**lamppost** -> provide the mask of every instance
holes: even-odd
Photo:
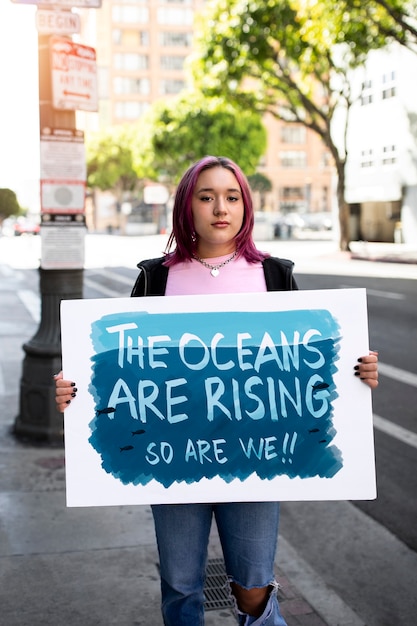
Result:
[[[40,271],[41,317],[40,324],[34,336],[22,346],[25,354],[23,363],[20,390],[19,413],[14,424],[14,434],[19,438],[61,445],[63,444],[63,414],[58,412],[55,402],[55,384],[52,376],[61,369],[60,308],[61,299],[83,298],[83,269],[44,269],[41,262]],[[40,129],[66,129],[74,131],[76,127],[75,110],[58,110],[53,108],[50,47],[50,35],[38,34],[39,70],[39,109]],[[65,256],[65,248],[61,252]]]

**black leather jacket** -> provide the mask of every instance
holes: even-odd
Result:
[[[164,257],[154,259],[144,260],[137,265],[140,271],[131,293],[131,297],[150,296],[163,296],[165,292],[169,268],[163,265]],[[297,290],[298,287],[293,276],[293,271],[294,263],[289,260],[272,257],[267,257],[262,261],[267,289],[267,291],[282,291]]]

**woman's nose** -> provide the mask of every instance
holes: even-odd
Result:
[[[226,209],[225,202],[222,198],[217,198],[214,208],[214,215],[219,215],[224,214],[226,213]]]

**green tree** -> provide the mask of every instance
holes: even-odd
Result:
[[[327,0],[227,0],[215,0],[209,3],[199,25],[193,67],[194,80],[206,95],[219,95],[244,107],[263,113],[269,112],[279,119],[303,124],[318,134],[333,156],[338,178],[337,192],[340,222],[340,246],[343,251],[349,248],[349,208],[345,200],[346,133],[352,101],[351,86],[351,71],[364,63],[370,50],[380,48],[393,39],[401,40],[401,23],[399,15],[406,21],[411,2],[342,0],[335,2]],[[335,116],[341,129],[336,137]],[[395,8],[397,19],[392,16],[388,6]]]
[[[266,132],[259,114],[240,109],[219,98],[205,98],[197,92],[182,92],[177,98],[156,102],[146,121],[151,125],[151,148],[153,156],[153,166],[163,180],[175,183],[191,163],[206,155],[227,156],[239,162],[248,174],[254,172],[266,147]]]
[[[248,181],[252,190],[256,192],[259,192],[261,201],[261,210],[264,210],[265,204],[265,194],[272,190],[272,183],[269,178],[260,172],[256,172],[248,177]]]
[[[89,187],[96,187],[102,190],[113,190],[118,197],[122,197],[123,193],[133,191],[136,187],[138,178],[134,167],[131,141],[132,137],[132,128],[122,126],[112,128],[104,133],[100,133],[89,136],[86,146],[87,158],[87,182]]]
[[[16,193],[10,189],[6,188],[0,188],[0,219],[1,221],[13,215],[17,215],[22,212],[21,208],[17,199]]]

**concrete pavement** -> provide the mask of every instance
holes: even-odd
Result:
[[[0,623],[4,626],[105,626],[113,624],[120,626],[161,626],[158,561],[150,509],[146,506],[69,509],[65,507],[65,459],[63,449],[22,443],[13,437],[11,429],[18,411],[21,369],[24,356],[22,344],[33,336],[38,326],[19,295],[19,290],[28,288],[24,274],[0,257],[0,555]],[[362,620],[332,591],[320,579],[283,538],[280,543],[276,563],[276,573],[281,586],[279,594],[282,610],[290,626],[364,626]],[[222,588],[221,576],[214,580],[219,599],[216,608],[207,612],[206,626],[231,626],[236,623]],[[221,563],[221,550],[216,532],[213,528],[209,551],[209,564]]]

